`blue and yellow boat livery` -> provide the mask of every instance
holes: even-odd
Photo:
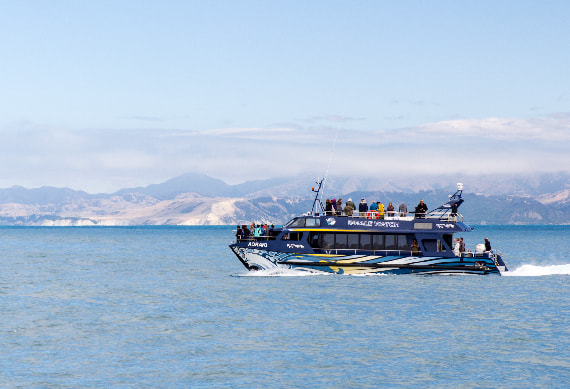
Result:
[[[319,198],[319,192],[323,181],[319,181],[312,210],[306,214],[292,219],[280,228],[272,229],[260,236],[242,235],[237,234],[235,242],[230,245],[231,249],[248,270],[288,269],[305,272],[347,274],[471,274],[476,275],[504,273],[508,270],[499,252],[478,244],[475,250],[460,251],[454,240],[454,234],[473,231],[464,221],[457,208],[465,201],[462,197],[463,185],[459,184],[456,192],[449,196],[449,201],[434,210],[423,213],[401,213],[385,214],[382,220],[375,214],[355,212],[352,216],[327,214]]]

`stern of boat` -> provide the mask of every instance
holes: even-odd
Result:
[[[506,272],[508,272],[508,269],[505,263],[502,258],[502,254],[496,250],[492,250],[491,253],[491,257],[500,275],[502,275]]]

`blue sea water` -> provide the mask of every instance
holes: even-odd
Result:
[[[567,387],[570,383],[570,255],[570,226],[477,226],[474,231],[463,235],[469,249],[489,237],[493,247],[502,251],[512,276],[296,276],[292,274],[248,273],[227,246],[233,237],[231,227],[84,227],[74,228],[0,227],[2,270],[0,274],[0,387],[106,387],[136,388],[313,387],[340,388],[399,387],[476,388]]]

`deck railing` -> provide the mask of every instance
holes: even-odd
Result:
[[[319,216],[323,215],[328,216],[344,217],[361,219],[388,220],[406,220],[408,221],[420,219],[434,219],[443,221],[458,222],[463,222],[463,215],[459,213],[452,217],[450,213],[434,213],[416,214],[413,212],[402,214],[396,211],[393,216],[386,213],[381,217],[380,215],[370,214],[370,212],[353,212],[352,216],[347,215],[343,213],[339,214],[330,214],[326,213],[316,214],[313,216]]]

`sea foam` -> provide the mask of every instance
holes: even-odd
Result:
[[[545,266],[540,266],[534,265],[526,264],[512,270],[501,274],[504,276],[536,276],[559,275],[570,275],[570,264],[555,265]]]

